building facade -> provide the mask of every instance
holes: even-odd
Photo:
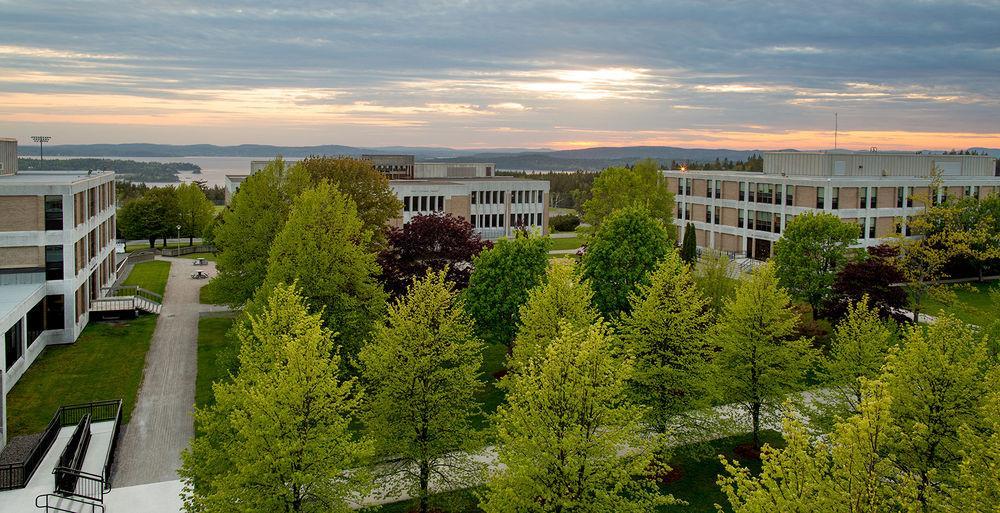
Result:
[[[114,172],[97,173],[52,171],[17,172],[15,156],[11,173],[0,176],[0,268],[0,331],[4,337],[4,350],[0,357],[0,413],[2,433],[0,447],[7,443],[6,396],[46,345],[73,343],[88,323],[90,301],[102,295],[102,288],[110,286],[116,279],[114,247],[116,223]],[[16,140],[2,140],[0,144],[0,154],[11,150],[16,157]]]
[[[545,181],[495,175],[496,168],[494,163],[415,162],[413,155],[365,155],[361,158],[371,162],[374,167],[389,178],[390,187],[403,204],[400,217],[390,220],[390,226],[400,227],[417,215],[438,212],[449,213],[468,220],[481,237],[492,240],[510,236],[519,228],[539,231],[544,234],[548,233],[549,182]],[[227,204],[247,175],[227,175],[225,186]],[[267,166],[269,161],[252,161],[250,168],[251,175]]]
[[[934,201],[965,196],[983,197],[1000,191],[1000,179],[996,175],[996,159],[988,156],[881,153],[846,153],[770,152],[764,154],[764,173],[745,172],[669,170],[664,172],[677,203],[675,222],[681,235],[689,222],[694,226],[698,246],[722,251],[734,256],[765,260],[771,256],[773,244],[794,216],[811,211],[825,211],[860,226],[860,246],[877,245],[896,235],[909,235],[908,219],[922,211],[922,199]],[[939,175],[943,184],[938,190],[930,191],[933,173]]]

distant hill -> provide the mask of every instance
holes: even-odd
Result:
[[[529,150],[523,149],[459,150],[450,148],[391,146],[387,147],[365,148],[340,145],[325,145],[297,147],[249,144],[230,146],[222,146],[206,144],[188,145],[176,145],[141,143],[118,144],[50,145],[45,147],[45,156],[62,157],[136,157],[159,158],[200,157],[232,157],[271,158],[278,155],[290,158],[301,158],[313,155],[350,155],[355,156],[367,153],[393,153],[412,154],[420,158],[454,157],[484,151],[494,152],[500,154],[524,152]],[[20,156],[38,156],[38,146],[27,144],[19,146],[18,151]]]

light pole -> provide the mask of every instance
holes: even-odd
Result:
[[[31,139],[35,142],[39,143],[40,149],[40,161],[44,161],[43,144],[49,142],[51,138],[50,136],[31,136]]]
[[[181,226],[179,223],[176,227],[177,231],[177,239],[178,247],[180,247],[180,234]]]

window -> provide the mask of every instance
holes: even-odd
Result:
[[[839,209],[839,197],[840,187],[832,187],[832,199],[831,203],[832,209]]]
[[[739,187],[739,200],[741,201],[745,201],[746,199],[746,183],[744,182],[740,182]]]
[[[714,214],[713,221],[714,219],[714,224],[720,224],[721,220],[720,221],[721,217],[720,213],[721,211],[721,207],[717,206],[715,207],[714,208]]]
[[[23,354],[23,320],[19,319],[5,334],[5,344],[6,370],[10,370],[15,362],[20,359]]]
[[[46,297],[46,329],[64,329],[64,316],[65,312],[64,299],[64,295],[50,295]]]
[[[907,219],[904,219],[905,227],[905,235],[910,237],[911,233],[911,226]]]
[[[60,280],[64,278],[63,267],[63,247],[60,245],[50,245],[45,247],[45,264],[46,280]]]
[[[27,313],[27,344],[29,348],[37,339],[45,329],[45,298],[43,298]]]
[[[748,200],[750,202],[755,202],[755,184],[751,182],[750,182],[748,186],[748,193],[749,191]]]
[[[866,238],[866,226],[865,228],[866,219],[864,218],[859,218],[857,220],[859,228],[860,237],[858,238],[862,239]]]
[[[437,197],[438,201],[437,210],[439,211],[443,211],[444,209],[444,196],[439,196]]]
[[[691,219],[691,204],[685,202],[684,206],[684,210],[685,210],[684,214],[684,219],[690,220]]]
[[[477,204],[477,195],[476,191],[473,191],[470,198],[470,203],[474,205],[475,204]]]
[[[708,198],[712,198],[713,196],[713,192],[714,188],[713,184],[713,180],[707,180],[706,183],[707,183],[706,190],[706,197]]]
[[[869,208],[877,208],[877,199],[878,187],[871,187],[871,193],[869,199]]]
[[[675,217],[679,219],[683,218],[682,204],[681,202],[677,202],[677,207]]]
[[[794,185],[785,185],[785,204],[789,206],[793,205],[794,189]]]
[[[759,231],[771,231],[772,225],[772,215],[770,212],[762,211],[756,211],[755,224],[754,228]]]
[[[712,218],[713,210],[710,208],[706,206],[705,213],[705,222],[709,224],[712,224]]]
[[[859,187],[859,208],[866,208],[868,203],[868,187]],[[862,231],[863,229],[863,222],[862,224]]]
[[[505,201],[506,191],[500,191],[500,203],[504,203]]]
[[[902,208],[904,204],[904,200],[906,195],[905,192],[905,187],[896,187],[897,195],[896,208]]]
[[[716,180],[715,179],[714,184],[715,189],[714,196],[716,199],[721,198],[721,180]]]
[[[774,212],[773,217],[773,229],[774,233],[781,233],[781,218],[780,214]]]
[[[868,223],[868,238],[874,239],[876,236],[876,218],[869,218]]]
[[[816,198],[816,209],[825,209],[825,187],[816,187],[817,194]]]
[[[56,195],[47,195],[44,197],[45,219],[45,230],[61,230],[63,226],[63,209],[62,196]]]
[[[744,221],[745,217],[743,209],[738,209],[738,225],[737,223],[738,228],[743,228],[744,226]]]
[[[470,218],[470,223],[473,228],[477,228],[477,217],[479,217],[475,215],[471,215]]]

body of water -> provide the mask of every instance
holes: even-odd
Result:
[[[218,185],[223,185],[227,174],[249,174],[251,161],[267,159],[255,157],[200,157],[196,156],[186,157],[99,157],[51,157],[55,158],[94,158],[124,160],[131,160],[139,162],[156,162],[160,163],[181,162],[195,164],[201,168],[201,173],[197,174],[186,172],[179,172],[178,176],[181,182],[190,182],[203,179],[209,186]],[[150,185],[157,185],[158,183],[146,182]]]

